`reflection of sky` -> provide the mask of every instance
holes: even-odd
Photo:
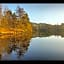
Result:
[[[40,23],[44,23],[57,24],[58,23],[59,24],[64,22],[64,4],[7,4],[9,9],[12,9],[10,10],[15,11],[16,10],[16,6],[19,5],[21,5],[19,6],[25,9],[25,10],[28,14],[31,21],[32,22]],[[6,4],[2,5],[5,6],[5,5]]]
[[[58,37],[52,36],[48,38],[44,37],[40,38],[33,38],[30,45],[28,52],[25,54],[24,59],[30,60],[30,59],[34,60],[32,59],[43,60],[53,60],[51,59],[56,60],[56,59],[60,60],[58,59],[62,60],[63,59],[64,61],[64,38],[59,37],[61,36]]]
[[[64,38],[63,38],[60,36],[56,36],[53,35],[48,37],[43,37],[39,38],[41,37],[32,38],[29,46],[28,49],[24,55],[24,58],[22,55],[21,58],[17,58],[17,53],[13,51],[11,54],[8,54],[4,53],[4,55],[2,59],[3,60],[57,60],[55,59],[60,60],[64,60]]]
[[[3,55],[2,60],[17,60],[17,53],[13,51],[11,52],[13,53],[9,54],[4,53],[4,57]]]

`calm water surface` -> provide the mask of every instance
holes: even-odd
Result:
[[[31,38],[31,40],[29,40],[29,45],[22,48],[22,46],[21,47],[23,50],[20,50],[20,52],[18,53],[17,52],[19,51],[19,48],[18,47],[14,50],[11,51],[11,53],[7,53],[5,50],[3,52],[1,57],[1,60],[64,60],[64,38],[60,36],[54,36],[54,35],[48,37],[35,37],[35,38]],[[7,42],[4,40],[5,42]],[[25,50],[23,51],[23,50]],[[21,52],[21,54],[20,53]],[[22,53],[24,53],[22,54]],[[20,41],[21,42],[21,41]],[[1,43],[1,42],[0,43]],[[5,44],[4,44],[5,45]],[[9,45],[8,46],[9,46]]]

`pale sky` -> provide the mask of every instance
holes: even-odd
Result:
[[[10,10],[15,11],[18,4],[21,8],[25,8],[23,9],[28,13],[30,21],[36,23],[42,23],[55,24],[59,24],[64,23],[64,4],[57,4],[59,3],[55,4],[51,3],[52,4],[47,3],[49,4],[44,3],[38,4],[40,3],[22,3],[24,4],[20,3],[14,4],[10,3],[12,4],[8,3],[10,4],[2,4],[4,8],[6,5],[7,5]]]

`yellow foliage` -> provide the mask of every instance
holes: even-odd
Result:
[[[28,36],[28,38],[31,37],[32,34],[32,26],[28,18],[28,15],[27,14],[24,14],[22,17],[17,18],[15,13],[13,15],[12,12],[9,10],[9,11],[6,11],[6,14],[4,14],[4,16],[3,15],[1,20],[1,25],[0,25],[0,34],[13,34],[13,35],[19,35],[20,34],[20,35],[23,35],[24,37],[27,37]],[[24,34],[24,35],[23,35]]]

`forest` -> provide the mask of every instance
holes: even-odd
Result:
[[[20,6],[17,6],[16,12],[12,12],[9,8],[5,8],[2,14],[2,10],[0,6],[0,60],[1,58],[3,53],[3,49],[6,50],[4,51],[8,53],[7,54],[13,53],[12,52],[14,49],[17,53],[17,54],[19,57],[25,53],[25,52],[28,48],[30,41],[30,40],[32,36],[32,25],[29,18],[28,14],[25,12],[23,8],[20,8]],[[19,51],[16,50],[19,49]]]
[[[21,7],[19,6],[18,5],[15,12],[12,12],[9,8],[5,8],[3,12],[1,6],[0,9],[0,36],[3,35],[5,36],[6,35],[10,36],[8,35],[13,36],[11,35],[16,36],[14,35],[19,36],[24,37],[22,36],[27,37],[25,36],[31,37],[32,33],[32,23],[31,25],[30,20],[27,13],[25,12],[23,8],[19,8]],[[30,34],[30,35],[29,36],[29,34]]]

